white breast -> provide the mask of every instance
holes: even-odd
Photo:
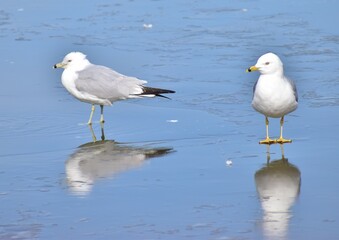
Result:
[[[78,74],[76,72],[65,69],[62,74],[62,76],[61,78],[63,86],[67,89],[67,91],[75,97],[80,100],[82,100],[82,95],[76,88],[75,84],[75,80],[78,76]]]
[[[287,79],[283,78],[277,78],[266,76],[260,76],[260,77],[257,83],[253,98],[252,105],[255,110],[263,114],[268,117],[272,117],[276,118],[281,117],[293,111],[297,108],[297,102],[294,93],[293,88],[290,84]]]

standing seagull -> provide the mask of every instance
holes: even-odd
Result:
[[[283,130],[284,116],[289,113],[295,111],[298,105],[298,96],[296,87],[293,81],[284,76],[283,64],[278,56],[272,53],[267,53],[260,57],[255,65],[247,69],[247,72],[259,71],[261,74],[254,86],[253,91],[253,96],[252,105],[255,110],[265,115],[266,125],[266,139],[259,142],[260,144],[283,143],[291,143],[293,140],[283,139]],[[269,122],[268,117],[277,118],[281,118],[280,123],[280,137],[275,140],[269,138],[269,133],[268,128]]]
[[[88,124],[91,125],[93,114],[95,110],[95,105],[100,105],[101,109],[101,115],[100,122],[104,124],[103,110],[105,104],[109,106],[116,101],[132,98],[153,97],[158,96],[168,98],[160,94],[173,93],[176,91],[147,87],[143,85],[148,82],[134,77],[125,76],[107,67],[98,65],[91,64],[84,54],[80,52],[71,52],[65,56],[62,62],[54,65],[54,68],[64,68],[61,79],[64,87],[76,98],[81,101],[92,104],[91,112]]]

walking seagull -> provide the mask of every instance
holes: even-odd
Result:
[[[143,86],[148,82],[134,77],[125,76],[107,67],[93,64],[86,58],[86,55],[80,52],[71,52],[65,56],[62,62],[54,65],[54,68],[64,68],[61,79],[63,85],[71,95],[72,95],[80,101],[92,104],[91,112],[88,124],[92,125],[92,119],[95,109],[95,105],[100,105],[101,111],[100,123],[104,123],[103,110],[104,106],[110,106],[113,102],[133,98],[154,97],[158,96],[168,98],[160,94],[175,93],[175,91]]]
[[[268,53],[263,55],[258,59],[257,63],[246,70],[248,72],[259,71],[261,75],[253,87],[253,94],[252,107],[257,111],[265,115],[266,125],[266,139],[259,142],[260,144],[285,143],[289,143],[293,140],[285,139],[283,137],[283,132],[284,116],[297,109],[298,103],[298,96],[296,86],[293,81],[284,76],[283,64],[278,56],[273,53]],[[269,136],[269,129],[268,131],[269,122],[268,117],[275,118],[281,118],[280,123],[280,137],[277,139],[271,139]]]

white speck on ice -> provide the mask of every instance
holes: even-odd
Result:
[[[148,24],[144,23],[143,26],[145,29],[149,29],[153,27],[153,25],[152,24]]]
[[[233,162],[230,160],[226,160],[226,165],[228,166],[232,166]]]
[[[177,123],[179,121],[174,119],[172,120],[167,120],[167,122],[172,123]]]

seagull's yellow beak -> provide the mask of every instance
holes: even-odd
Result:
[[[259,69],[259,68],[255,66],[253,66],[249,67],[247,70],[246,68],[246,72],[258,71]]]
[[[65,68],[66,64],[62,63],[58,63],[54,65],[53,68]]]

